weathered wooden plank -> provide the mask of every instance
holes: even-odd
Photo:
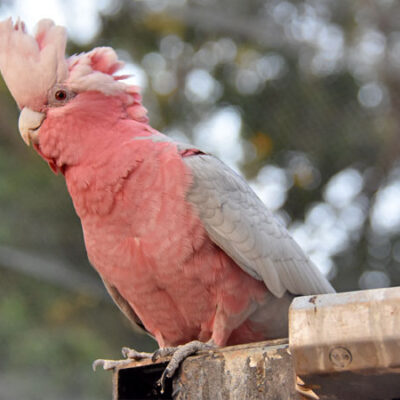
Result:
[[[298,297],[294,300],[289,310],[289,337],[290,347],[296,372],[322,399],[383,399],[400,398],[400,288],[388,288],[345,293]]]
[[[172,399],[172,391],[176,400],[242,400],[246,399],[257,400],[277,400],[300,399],[295,387],[295,376],[286,339],[274,341],[228,347],[214,351],[206,352],[190,357],[184,362],[171,387],[167,388],[166,392],[162,396],[154,384],[160,376],[165,366],[165,360],[154,364],[147,360],[131,364],[118,369],[114,373],[114,400],[161,399]]]
[[[240,400],[249,399],[256,400],[260,399],[275,400],[299,399],[295,387],[295,376],[291,359],[286,341],[274,341],[241,346],[229,347],[213,353],[192,358],[189,362],[183,364],[179,378],[174,381],[174,388],[177,393],[176,400],[212,400],[221,399]]]

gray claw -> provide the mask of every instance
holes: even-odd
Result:
[[[124,358],[127,358],[128,356],[128,354],[131,349],[127,347],[122,347],[121,352]]]
[[[102,366],[104,370],[108,370],[123,366],[132,363],[131,359],[117,360],[116,360],[96,359],[92,364],[92,368],[95,372],[97,367]]]
[[[199,351],[210,350],[216,347],[213,342],[204,343],[199,341],[193,341],[180,346],[173,348],[161,348],[156,351],[152,356],[158,356],[173,355],[167,366],[163,372],[161,378],[156,382],[161,388],[160,390],[162,394],[165,389],[165,380],[168,378],[172,378],[180,366],[183,361],[189,356],[198,352]]]
[[[103,362],[106,360],[99,359],[95,359],[97,360],[93,361],[92,366],[93,371],[95,372],[97,367],[103,364],[103,366],[104,366]]]
[[[160,386],[160,393],[163,394],[165,390],[165,382],[167,375],[166,370],[167,372],[167,367],[163,372],[159,380],[157,381],[157,385]]]
[[[92,363],[92,367],[93,371],[96,371],[96,368],[100,366],[103,367],[104,370],[110,369],[109,367],[108,369],[108,364],[113,361],[112,360],[98,359],[97,359]]]
[[[174,354],[178,347],[163,347],[165,348],[160,348],[155,351],[154,352],[151,358],[153,362],[162,357],[170,356]]]
[[[141,352],[134,350],[136,349],[131,349],[127,347],[123,347],[121,351],[122,351],[123,358],[124,357],[130,359],[138,360],[152,358],[154,354],[154,353]]]
[[[158,350],[156,350],[153,354],[151,358],[152,362],[155,362],[159,357],[160,359],[160,356]]]

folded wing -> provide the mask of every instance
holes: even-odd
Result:
[[[193,182],[187,197],[197,211],[211,239],[221,248],[244,270],[256,279],[262,280],[270,291],[277,297],[282,297],[286,291],[295,294],[307,295],[334,292],[334,289],[289,234],[286,229],[272,214],[243,179],[218,159],[210,155],[201,154],[182,158],[193,174]]]

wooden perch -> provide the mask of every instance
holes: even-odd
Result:
[[[294,373],[286,339],[276,341],[229,347],[192,356],[185,360],[177,377],[164,395],[160,395],[154,384],[160,376],[166,365],[166,359],[154,364],[148,360],[133,363],[115,371],[114,376],[114,400],[163,399],[191,400],[210,399],[235,399],[239,400],[250,399],[298,399],[294,385]],[[172,392],[177,393],[172,398]]]
[[[391,288],[336,294],[298,297],[294,300],[289,312],[289,344],[285,339],[224,348],[195,355],[185,360],[179,372],[164,394],[160,394],[155,384],[165,367],[167,358],[156,363],[146,360],[129,364],[114,371],[114,400],[164,399],[191,400],[259,400],[288,400],[309,399],[332,400],[377,400],[400,399],[400,288]]]
[[[298,297],[294,300],[289,310],[289,334],[290,348],[296,373],[323,399],[349,399],[353,400],[384,399],[400,399],[400,287],[380,289],[326,295]]]

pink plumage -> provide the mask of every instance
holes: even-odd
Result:
[[[20,129],[25,140],[34,143],[35,148],[54,170],[63,173],[77,213],[81,219],[88,256],[123,312],[134,322],[140,324],[155,337],[161,347],[181,344],[197,339],[204,342],[211,340],[218,346],[255,341],[285,335],[287,328],[287,309],[293,295],[329,292],[334,290],[243,180],[216,159],[193,147],[174,142],[150,127],[137,87],[126,85],[117,73],[122,65],[112,48],[101,48],[65,59],[65,30],[46,20],[40,22],[36,37],[29,36],[19,21],[15,26],[8,20],[0,23],[0,69],[9,88],[21,110]]]

